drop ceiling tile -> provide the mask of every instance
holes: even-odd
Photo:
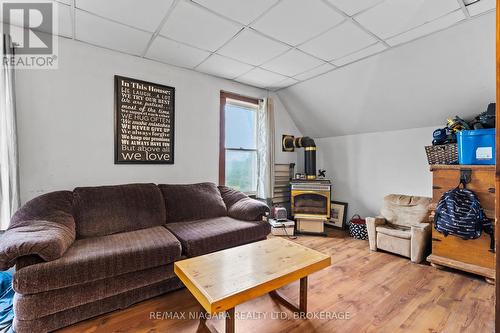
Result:
[[[57,3],[58,19],[58,35],[61,36],[68,37],[72,38],[72,25],[71,12],[71,8],[70,6],[59,3]]]
[[[250,1],[246,0],[193,0],[196,2],[224,16],[242,23],[246,25],[253,21],[279,0],[254,0]]]
[[[160,36],[158,36],[153,42],[146,54],[146,57],[155,60],[165,63],[182,67],[193,68],[199,64],[210,55],[210,53],[199,49],[194,48]]]
[[[342,57],[348,54],[359,50],[377,41],[374,37],[367,33],[350,21],[346,21],[346,22],[307,42],[300,46],[299,48],[315,56],[328,61]]]
[[[326,0],[342,11],[350,16],[352,16],[358,13],[363,10],[367,9],[376,5],[380,3],[385,0]]]
[[[196,70],[217,76],[232,79],[245,73],[252,69],[254,67],[247,64],[242,63],[232,59],[215,54],[213,54],[195,69]]]
[[[401,34],[394,37],[386,40],[387,43],[392,46],[407,42],[412,40],[432,33],[446,28],[466,18],[462,10],[460,9],[445,16],[433,21]]]
[[[339,59],[333,61],[332,63],[336,65],[337,66],[342,66],[353,62],[358,60],[369,56],[383,51],[388,48],[381,42],[370,46],[357,52],[353,53]]]
[[[125,26],[121,24],[110,21],[77,9],[75,20],[76,25],[75,29],[76,39],[96,45],[136,55],[140,55],[144,50],[151,37],[151,34]]]
[[[268,35],[291,45],[297,45],[323,32],[339,23],[344,19],[342,15],[338,13],[326,4],[319,0],[287,0],[282,1],[252,25],[256,29]]]
[[[277,56],[286,51],[290,47],[263,36],[250,29],[246,29],[237,36],[217,52],[218,53],[249,64],[255,65],[259,65]]]
[[[76,7],[118,22],[151,32],[154,32],[158,27],[161,21],[168,11],[174,0],[150,0],[146,1],[128,0],[75,0]]]
[[[175,8],[161,31],[162,35],[184,43],[210,51],[214,51],[232,38],[242,27],[239,25],[210,12],[192,3],[181,1]]]
[[[324,64],[319,66],[313,69],[303,73],[294,76],[294,78],[300,81],[306,80],[311,78],[322,74],[332,70],[336,67],[331,64],[327,63]]]
[[[71,11],[71,7],[68,5],[54,1],[53,1],[55,12],[58,18],[57,31],[57,35],[67,37],[72,37],[72,28]],[[17,27],[26,26],[26,24],[20,16],[12,16],[5,22]],[[56,31],[50,31],[50,32],[46,29],[41,28],[37,28],[33,30],[38,30],[44,32],[51,33]]]
[[[386,0],[386,1],[358,15],[355,19],[365,27],[381,38],[385,39],[407,31],[418,26],[431,21],[460,8],[460,6],[457,0]]]
[[[471,4],[466,7],[470,15],[473,16],[486,12],[495,8],[496,6],[496,0],[481,0],[479,1]]]
[[[286,79],[286,77],[279,74],[267,71],[260,68],[256,68],[235,79],[236,81],[255,86],[263,88],[271,86]]]
[[[299,81],[292,78],[287,78],[284,80],[274,84],[267,87],[266,88],[273,91],[276,90],[280,89],[285,88],[294,84],[298,83]]]
[[[324,62],[302,52],[296,49],[292,49],[284,54],[279,56],[260,66],[265,69],[281,74],[288,76],[294,76],[298,74],[306,71],[318,66],[324,63]]]

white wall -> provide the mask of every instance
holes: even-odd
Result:
[[[467,117],[471,117],[485,110],[488,104],[495,100],[495,13],[493,12],[470,20],[446,30],[389,50],[385,52],[335,70],[313,79],[298,84],[277,92],[303,134],[315,137],[326,137],[431,126],[445,122],[448,117],[457,115]]]
[[[297,150],[294,152],[282,152],[282,135],[292,135],[296,137],[302,136],[302,134],[293,121],[288,113],[279,96],[275,94],[269,95],[273,98],[275,109],[275,159],[276,163],[285,164],[296,163],[295,172],[303,172],[303,154],[302,149]]]
[[[267,91],[191,71],[178,68],[61,38],[59,42],[59,70],[22,70],[17,72],[16,83],[20,162],[21,196],[23,202],[42,193],[59,189],[72,189],[76,186],[129,183],[133,182],[186,183],[206,181],[218,182],[219,106],[219,91],[224,90],[254,97],[267,97]],[[114,78],[115,74],[126,76],[176,87],[175,134],[175,165],[114,165]],[[280,104],[276,113],[280,132],[297,132],[296,128]]]
[[[432,180],[427,161],[424,146],[429,145],[432,140],[432,131],[440,126],[404,130],[362,134],[316,139],[318,150],[318,167],[326,169],[328,178],[332,179],[333,183],[332,199],[348,203],[348,218],[357,213],[363,216],[374,216],[378,214],[382,204],[384,196],[391,193],[426,196],[432,197]]]

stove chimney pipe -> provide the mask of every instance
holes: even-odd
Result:
[[[290,137],[284,137],[283,141],[283,145],[285,149],[304,148],[305,152],[304,154],[305,158],[305,169],[306,179],[312,180],[316,179],[316,147],[315,143],[313,139],[309,137],[300,137],[296,138]]]

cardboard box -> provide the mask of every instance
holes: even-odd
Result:
[[[277,221],[273,219],[270,219],[269,222],[271,225],[271,233],[276,236],[294,236],[295,222],[290,220],[282,221]]]
[[[324,219],[300,218],[298,219],[297,220],[297,230],[298,232],[319,233],[323,233],[324,231],[324,223],[327,221]]]

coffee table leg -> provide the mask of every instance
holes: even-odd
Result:
[[[298,306],[290,301],[284,297],[276,290],[269,292],[270,296],[294,312],[305,313],[307,312],[307,287],[307,276],[300,279],[299,303]]]
[[[300,292],[299,305],[299,309],[301,313],[307,313],[307,297],[308,281],[307,276],[305,277],[300,279]]]
[[[205,309],[200,305],[199,315],[199,319],[201,324],[206,324],[207,313]]]
[[[225,331],[227,333],[235,333],[235,308],[232,308],[226,311],[226,315],[225,326],[226,324]]]

